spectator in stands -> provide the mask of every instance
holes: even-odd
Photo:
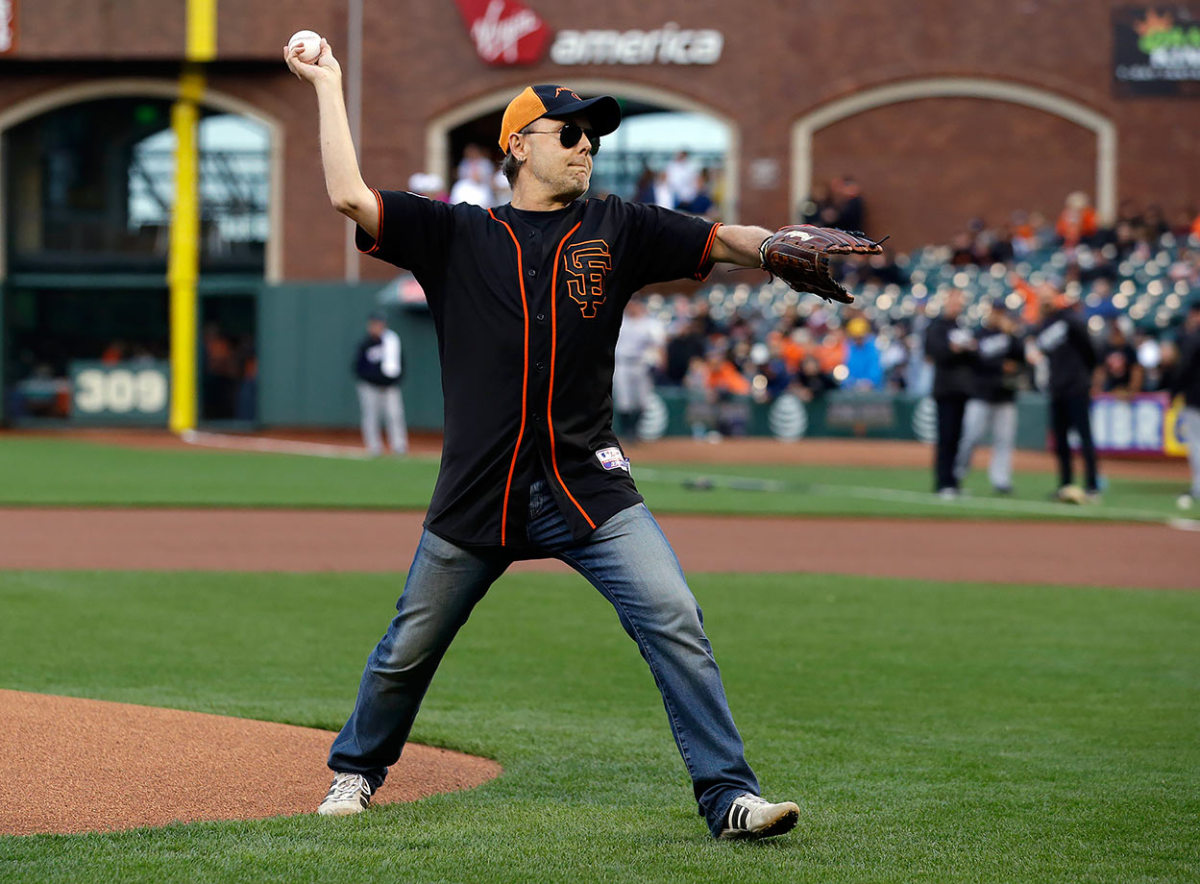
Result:
[[[668,183],[667,174],[665,170],[658,173],[655,178],[654,183],[651,202],[656,205],[671,209],[675,208],[675,197]]]
[[[810,196],[800,207],[798,213],[801,223],[825,226],[836,226],[838,212],[832,197],[830,185],[825,182],[817,182],[813,186]]]
[[[846,363],[847,352],[845,336],[841,330],[837,329],[824,334],[813,348],[813,354],[817,359],[822,371],[832,375]]]
[[[777,332],[773,332],[768,334],[766,344],[756,344],[754,355],[761,357],[756,360],[758,372],[754,381],[754,392],[756,400],[770,402],[774,400],[791,386],[793,376],[784,353],[784,337]]]
[[[883,380],[881,360],[875,337],[871,332],[870,323],[861,316],[855,316],[849,320],[846,327],[848,338],[846,346],[846,375],[842,383],[843,388],[858,391],[875,391],[881,389]]]
[[[467,203],[479,206],[486,209],[495,204],[491,187],[491,180],[494,174],[489,161],[469,161],[465,160],[459,165],[464,174],[454,183],[448,199],[451,204]]]
[[[633,202],[650,203],[655,203],[654,185],[657,173],[644,161],[636,183],[632,197]]]
[[[707,386],[716,407],[717,430],[724,436],[744,435],[749,423],[750,410],[748,398],[751,391],[750,383],[735,365],[728,352],[714,347],[710,352],[707,364],[708,373]]]
[[[669,208],[683,208],[691,204],[699,192],[701,169],[699,165],[691,156],[687,150],[680,150],[664,169],[665,182],[671,194],[672,202]]]
[[[955,469],[956,477],[961,484],[968,473],[975,448],[990,434],[992,442],[989,477],[993,490],[1000,494],[1011,494],[1013,489],[1013,475],[1012,464],[1017,432],[1017,411],[1015,401],[1020,375],[1025,363],[1023,340],[1018,336],[1016,323],[1005,307],[1002,298],[990,302],[984,325],[976,335],[977,358],[973,364],[972,385],[964,416],[963,436],[959,448]]]
[[[712,180],[710,171],[706,168],[701,170],[698,188],[695,196],[690,203],[677,207],[683,211],[715,219],[716,215],[716,207],[712,193]]]
[[[1142,378],[1140,390],[1144,392],[1151,392],[1161,390],[1167,386],[1163,373],[1162,345],[1156,333],[1140,330],[1135,332],[1133,344],[1142,373]]]
[[[671,385],[683,386],[689,370],[694,360],[703,358],[706,351],[705,337],[702,333],[699,320],[691,316],[682,332],[667,341],[666,347],[665,370],[665,382]]]
[[[805,402],[810,402],[820,399],[828,392],[837,388],[837,383],[831,375],[822,371],[818,360],[813,356],[808,356],[803,361],[799,372],[795,375],[791,389],[792,393]]]
[[[1161,206],[1157,204],[1149,204],[1142,216],[1142,238],[1148,241],[1156,241],[1164,234],[1170,231],[1170,226],[1167,221],[1165,214]]]
[[[720,441],[720,435],[717,430],[716,409],[716,396],[709,387],[709,373],[707,360],[699,355],[690,361],[683,385],[687,392],[688,401],[685,416],[693,438]]]
[[[865,210],[861,188],[853,175],[845,174],[834,180],[831,188],[838,214],[834,226],[845,230],[860,231],[865,230]]]
[[[1172,282],[1183,282],[1193,289],[1200,288],[1200,249],[1192,248],[1181,248],[1178,253],[1175,261],[1171,263],[1167,275]],[[1195,235],[1200,239],[1200,231]]]
[[[1160,363],[1155,375],[1153,388],[1147,387],[1147,391],[1156,392],[1170,392],[1176,381],[1179,365],[1179,355],[1178,340],[1168,340],[1162,342],[1160,346]],[[1180,334],[1182,338],[1184,332],[1181,330]]]
[[[203,338],[203,369],[202,386],[203,418],[210,420],[221,420],[234,418],[236,389],[240,374],[240,368],[237,362],[231,340],[215,322],[207,322],[204,327]]]
[[[975,243],[971,233],[966,230],[954,235],[951,246],[952,250],[949,263],[954,267],[978,264]]]
[[[896,323],[896,325],[879,333],[876,340],[880,353],[880,360],[883,377],[884,388],[891,392],[903,392],[906,387],[906,374],[909,357],[909,352],[905,339],[907,335],[907,326],[903,323]]]
[[[1089,242],[1098,230],[1097,217],[1087,194],[1081,191],[1077,191],[1068,195],[1058,218],[1055,229],[1062,244],[1069,248],[1084,242]]]
[[[966,404],[973,385],[973,365],[977,356],[975,340],[969,331],[960,325],[965,296],[961,289],[953,288],[946,292],[940,316],[930,322],[925,338],[925,353],[935,367],[933,390],[937,414],[937,436],[935,460],[935,489],[940,496],[947,499],[956,498],[960,493],[959,483],[955,473],[955,462],[962,434]]]
[[[1093,371],[1092,389],[1094,394],[1100,392],[1130,394],[1140,392],[1142,388],[1143,370],[1139,362],[1137,354],[1129,339],[1131,321],[1122,315],[1109,324],[1107,336],[1101,352],[1101,359]]]
[[[1075,503],[1099,500],[1099,481],[1096,455],[1090,423],[1090,391],[1092,375],[1097,363],[1096,353],[1084,322],[1078,313],[1077,304],[1062,304],[1062,294],[1053,283],[1045,281],[1036,286],[1043,318],[1033,334],[1036,351],[1048,366],[1048,387],[1050,395],[1050,417],[1059,469],[1059,486],[1055,496],[1059,501]],[[1077,433],[1085,466],[1085,487],[1082,493],[1073,485],[1072,454],[1068,434],[1073,430]]]
[[[1180,341],[1178,366],[1171,387],[1172,394],[1183,396],[1184,404],[1182,420],[1191,473],[1191,486],[1188,492],[1178,497],[1177,504],[1182,509],[1190,509],[1200,497],[1200,300],[1191,302]]]
[[[408,190],[432,200],[446,201],[448,197],[441,177],[431,173],[417,172],[410,175],[408,182]]]

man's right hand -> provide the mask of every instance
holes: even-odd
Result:
[[[284,60],[288,67],[298,78],[316,86],[326,83],[333,83],[340,86],[342,74],[340,66],[326,40],[322,37],[320,54],[315,62],[303,62],[298,59],[304,47],[298,45],[292,48],[284,47]]]

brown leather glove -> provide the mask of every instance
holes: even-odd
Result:
[[[825,299],[849,304],[853,302],[853,296],[831,276],[830,257],[882,254],[882,241],[877,242],[857,233],[831,228],[808,225],[794,225],[781,228],[761,243],[759,250],[763,269],[783,280],[795,291],[813,293]]]

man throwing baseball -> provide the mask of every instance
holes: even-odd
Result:
[[[396,616],[366,662],[353,712],[333,744],[328,762],[335,779],[318,812],[329,815],[360,813],[399,757],[427,688],[452,639],[495,580],[517,559],[557,557],[581,573],[609,600],[652,670],[702,815],[714,837],[768,837],[788,831],[798,822],[796,803],[767,803],[745,758],[698,607],[672,550],[634,485],[627,460],[612,429],[613,350],[624,308],[634,291],[651,283],[706,275],[716,260],[761,267],[760,247],[772,234],[763,228],[730,226],[616,198],[584,200],[601,137],[618,128],[619,106],[611,96],[584,99],[565,86],[532,85],[511,100],[498,136],[512,190],[511,203],[492,210],[435,202],[410,193],[373,190],[360,176],[343,103],[340,67],[324,41],[316,63],[301,63],[295,50],[284,55],[291,70],[316,89],[324,173],[331,204],[357,223],[361,251],[412,271],[425,290],[438,335],[445,409],[441,470]]]

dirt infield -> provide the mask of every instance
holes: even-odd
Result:
[[[816,572],[949,580],[1196,589],[1200,534],[1174,530],[1160,525],[827,518],[752,518],[666,515],[659,520],[688,572]],[[180,509],[129,510],[0,509],[0,569],[99,569],[304,572],[323,571],[405,572],[421,530],[422,514],[409,512]],[[514,569],[563,569],[558,562],[519,563]]]
[[[311,812],[328,787],[330,773],[323,762],[333,735],[326,731],[242,719],[107,702],[0,690],[0,809],[0,834],[19,835],[43,832],[70,833],[113,830],[204,820],[252,819]],[[473,788],[499,775],[501,768],[495,762],[454,752],[411,744],[374,801],[385,803],[416,800],[438,793]]]

